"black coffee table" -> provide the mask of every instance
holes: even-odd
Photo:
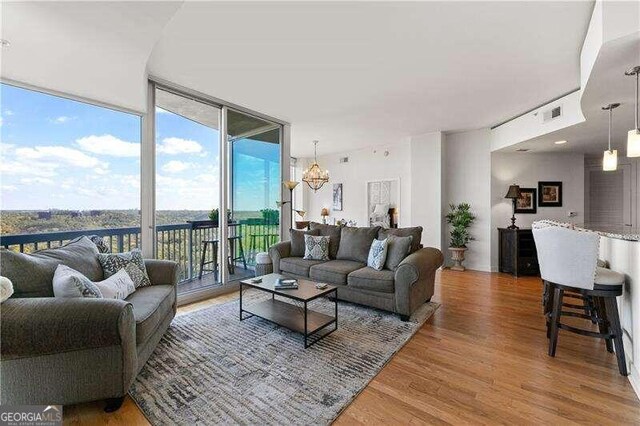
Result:
[[[317,289],[314,282],[298,278],[299,289],[283,290],[275,290],[274,285],[277,279],[286,277],[278,274],[269,274],[261,277],[263,282],[253,283],[248,279],[240,281],[240,321],[256,316],[272,322],[296,332],[303,334],[304,338],[304,347],[307,348],[338,329],[338,320],[337,288],[329,285],[323,289]],[[335,306],[334,317],[308,309],[308,303],[319,298],[328,296],[333,293]],[[270,293],[272,298],[246,306],[243,303],[243,294],[245,287],[251,288]],[[274,298],[276,295],[294,302],[292,303]],[[295,304],[295,302],[303,302],[303,307]],[[332,324],[333,328],[327,329]]]

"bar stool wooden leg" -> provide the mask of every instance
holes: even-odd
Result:
[[[247,264],[243,248],[242,237],[240,237],[238,241],[239,243],[239,256],[241,257],[243,264],[244,269],[246,270],[247,268]]]
[[[549,341],[549,352],[548,352],[551,357],[554,357],[555,355],[557,344],[559,327],[558,326],[561,316],[562,305],[562,301],[564,293],[563,289],[558,287],[554,287],[553,306],[551,316],[551,327]]]
[[[609,333],[609,322],[606,311],[604,300],[602,297],[594,297],[594,302],[597,314],[600,333],[607,334]],[[613,353],[613,342],[611,338],[605,338],[606,348],[609,353]]]
[[[545,317],[547,338],[551,337],[550,336],[550,314],[553,308],[553,299],[554,289],[552,285],[547,281],[543,281],[544,285],[544,297],[543,295],[544,304],[543,308]]]
[[[619,371],[621,375],[626,376],[628,375],[624,350],[621,325],[620,322],[616,297],[604,297],[604,301],[606,310],[607,317],[610,319],[609,326],[614,335],[613,341],[614,339],[615,350]]]
[[[214,277],[215,282],[218,282],[219,275],[218,264],[218,245],[217,241],[213,241],[213,257],[214,265],[213,269]]]
[[[206,241],[205,240],[202,244],[202,251],[201,255],[200,264],[199,279],[202,279],[206,255],[207,245],[208,245]]]

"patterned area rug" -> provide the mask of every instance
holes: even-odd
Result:
[[[300,335],[256,317],[240,322],[238,318],[238,300],[178,316],[133,384],[130,394],[152,424],[249,424],[330,424],[341,412],[436,310],[440,304],[427,303],[414,313],[410,321],[402,322],[397,315],[353,304],[339,302],[339,329],[306,350]],[[310,309],[333,314],[334,303],[327,300],[318,300],[309,305]],[[246,293],[245,304],[262,299],[264,293]]]

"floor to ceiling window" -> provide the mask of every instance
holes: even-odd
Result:
[[[1,220],[0,227],[2,245],[12,249],[28,252],[58,245],[84,234],[101,235],[114,251],[124,251],[140,246],[140,190],[141,120],[140,116],[2,83],[0,89],[2,100],[0,126],[0,162]]]

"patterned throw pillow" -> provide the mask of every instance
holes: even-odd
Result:
[[[367,265],[368,266],[377,270],[382,270],[384,267],[387,254],[387,246],[388,242],[386,238],[383,240],[373,240],[369,251]]]
[[[106,254],[98,254],[98,260],[103,268],[104,276],[108,278],[124,268],[130,276],[134,283],[136,288],[151,285],[151,283],[147,273],[141,251],[139,249],[135,249],[129,252]]]
[[[305,244],[305,248],[304,259],[311,260],[329,260],[329,248],[330,236],[322,236],[304,235]]]
[[[92,235],[87,237],[95,244],[98,249],[99,253],[110,253],[110,249],[108,244],[104,241],[103,237],[101,237],[96,235]]]

